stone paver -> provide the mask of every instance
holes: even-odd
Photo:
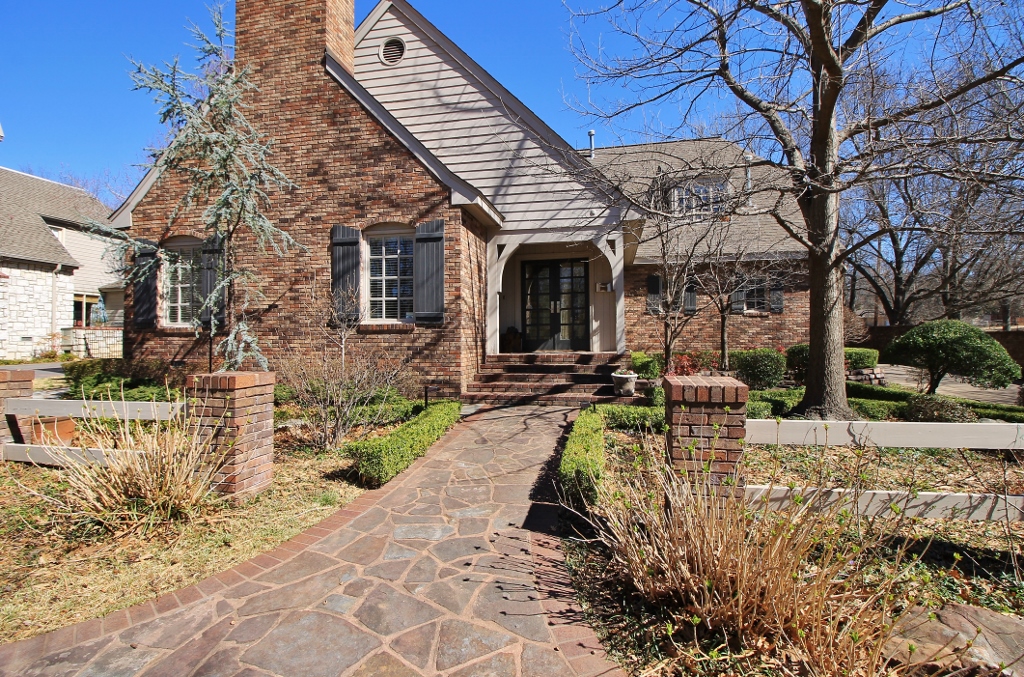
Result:
[[[575,604],[556,534],[557,507],[549,468],[558,440],[574,413],[566,409],[521,407],[480,412],[462,421],[421,460],[384,488],[367,493],[331,517],[274,550],[208,580],[128,610],[0,648],[0,675],[77,676],[322,677],[443,675],[447,677],[573,677],[623,674],[606,656]]]

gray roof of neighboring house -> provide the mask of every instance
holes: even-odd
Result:
[[[48,264],[78,267],[78,263],[49,229],[47,220],[65,224],[84,225],[89,219],[105,223],[110,210],[95,197],[82,189],[0,167],[0,257]]]
[[[632,200],[643,203],[656,179],[668,186],[703,180],[725,180],[737,194],[744,190],[747,164],[750,164],[752,194],[749,204],[735,206],[727,220],[719,221],[715,227],[721,229],[718,251],[725,254],[763,255],[769,254],[787,257],[806,255],[805,247],[787,234],[770,214],[762,213],[777,202],[789,179],[775,167],[758,165],[759,158],[753,157],[748,161],[742,148],[734,143],[720,139],[697,139],[596,148],[592,163],[617,187]],[[636,257],[655,260],[661,258],[661,244],[648,227],[639,237]],[[780,214],[796,230],[802,230],[802,217],[794,199],[788,194],[782,198]],[[694,246],[689,234],[708,232],[699,221],[691,228],[681,219],[678,224],[673,223],[673,235],[679,239],[681,247]]]

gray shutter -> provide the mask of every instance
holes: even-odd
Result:
[[[132,279],[133,326],[137,329],[155,329],[157,322],[157,277],[158,273],[157,250],[155,246],[149,247],[150,243],[146,243],[147,247],[139,250],[135,255]]]
[[[746,289],[744,285],[731,294],[731,312],[734,314],[741,314],[744,312],[746,303]]]
[[[216,290],[222,276],[224,249],[223,238],[219,233],[215,233],[204,243],[202,251],[200,288],[203,305],[200,320],[204,327],[209,327],[213,316],[218,329],[225,327],[225,312],[224,289]],[[216,292],[217,298],[210,300]]]
[[[689,281],[685,286],[683,298],[683,310],[686,315],[695,315],[697,311],[697,289],[695,284]]]
[[[442,323],[444,319],[444,228],[445,224],[444,220],[436,220],[419,225],[416,229],[414,248],[414,295],[413,304],[416,321],[424,323]]]
[[[662,311],[662,278],[658,275],[649,275],[647,278],[647,312],[650,314],[660,314]]]
[[[336,224],[331,231],[331,291],[338,317],[353,319],[359,316],[360,257],[360,232],[356,229]]]
[[[771,284],[769,303],[771,313],[780,314],[784,312],[784,293],[782,283],[775,281]]]

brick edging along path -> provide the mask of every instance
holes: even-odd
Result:
[[[0,675],[222,675],[330,676],[501,675],[532,677],[623,675],[606,657],[576,604],[555,530],[557,515],[548,469],[560,435],[574,415],[572,410],[525,407],[482,412],[464,420],[403,474],[381,489],[367,492],[330,517],[272,550],[197,584],[107,616],[0,647]]]

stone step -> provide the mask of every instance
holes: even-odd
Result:
[[[467,385],[467,393],[513,393],[544,394],[553,394],[572,393],[609,395],[613,394],[613,387],[609,384],[542,383],[528,383],[506,382],[499,381],[490,383],[473,382]]]
[[[621,365],[611,364],[554,364],[542,363],[538,364],[506,363],[492,364],[488,363],[481,366],[477,371],[481,374],[601,374],[610,380],[610,375]]]
[[[600,365],[619,364],[625,356],[614,352],[596,353],[564,352],[538,352],[536,353],[512,353],[493,355],[488,355],[485,359],[485,363],[490,365],[507,364],[565,364],[588,365]]]
[[[584,405],[601,404],[623,404],[627,405],[636,404],[645,405],[649,404],[646,397],[619,397],[612,395],[606,395],[575,393],[547,394],[497,393],[464,393],[461,399],[465,404],[481,404],[499,406],[538,405],[579,407]]]
[[[606,385],[611,382],[610,374],[587,372],[564,372],[548,373],[526,372],[521,373],[500,371],[483,372],[478,375],[478,382],[483,383],[526,383],[545,384],[568,383]]]

